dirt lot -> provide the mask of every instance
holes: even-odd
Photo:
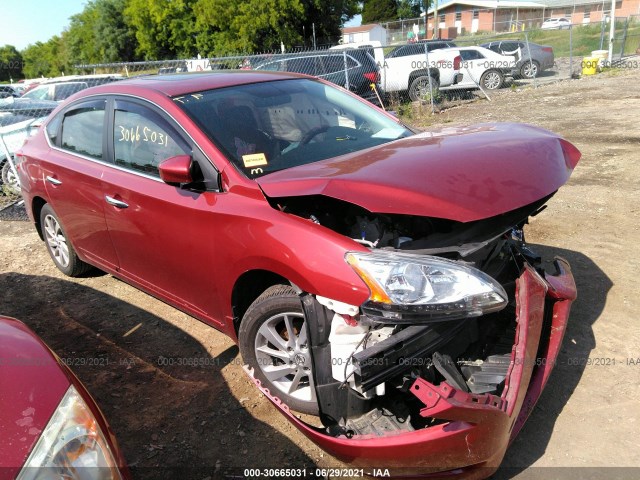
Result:
[[[558,366],[530,420],[508,452],[499,476],[524,478],[611,477],[611,472],[530,467],[640,467],[639,432],[640,331],[637,325],[637,276],[640,269],[640,230],[640,114],[640,70],[603,74],[596,77],[517,91],[507,90],[491,99],[451,109],[434,117],[430,122],[450,124],[490,121],[524,121],[559,132],[582,149],[583,157],[568,185],[550,201],[548,209],[534,219],[528,230],[528,239],[544,256],[562,255],[572,263],[579,290]],[[175,473],[174,478],[203,478],[242,473],[242,468],[334,466],[339,464],[291,427],[245,377],[235,344],[216,331],[110,276],[100,275],[71,280],[58,273],[31,224],[21,221],[0,221],[0,312],[23,319],[69,364],[99,402],[138,478],[171,478],[164,468],[190,468]],[[166,365],[166,358],[202,359],[199,366]],[[640,478],[640,468],[620,474],[629,478]]]

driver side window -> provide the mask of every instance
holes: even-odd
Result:
[[[159,177],[158,165],[167,159],[179,155],[189,153],[171,127],[154,113],[137,106],[129,110],[121,106],[115,109],[113,142],[115,158],[115,164],[133,170]]]

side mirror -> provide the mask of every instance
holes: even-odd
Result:
[[[161,179],[167,184],[179,186],[181,184],[191,183],[193,181],[192,174],[192,159],[190,155],[177,155],[162,162],[158,167]]]

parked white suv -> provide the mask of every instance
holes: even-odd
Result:
[[[386,56],[384,64],[380,70],[381,76],[381,86],[386,94],[397,92],[403,94],[407,94],[412,101],[424,98],[425,92],[434,91],[441,87],[447,87],[456,84],[462,80],[462,75],[460,71],[462,60],[459,51],[454,48],[455,44],[448,41],[428,41],[400,46]]]

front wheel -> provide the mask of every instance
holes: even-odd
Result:
[[[300,300],[291,286],[276,285],[269,288],[253,302],[244,315],[238,334],[240,351],[245,362],[254,369],[254,374],[270,392],[277,396],[292,409],[303,413],[318,414],[318,407],[316,395],[313,368],[304,314]]]
[[[46,246],[53,261],[57,268],[67,276],[76,277],[90,270],[91,266],[79,259],[73,247],[69,241],[64,231],[56,214],[50,206],[47,204],[42,207],[40,218],[40,223]]]
[[[502,73],[496,70],[488,70],[482,74],[480,81],[481,87],[487,90],[494,90],[499,88],[503,83],[504,79]]]
[[[438,92],[439,84],[438,80],[432,76],[424,75],[415,78],[410,85],[408,93],[411,101],[430,101],[431,96],[436,97]]]

